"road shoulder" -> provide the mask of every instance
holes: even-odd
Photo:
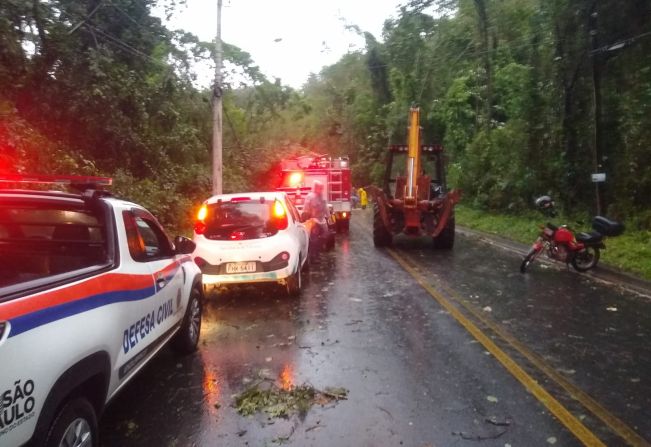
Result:
[[[611,266],[602,264],[599,264],[595,269],[586,273],[575,273],[588,276],[596,281],[612,285],[645,297],[651,300],[651,282],[640,278]],[[528,251],[530,247],[524,244],[493,234],[457,225],[456,231],[464,236],[471,237],[500,248],[524,256]],[[553,266],[564,268],[563,265],[557,262],[552,262],[543,257],[539,257],[539,260],[549,266]]]

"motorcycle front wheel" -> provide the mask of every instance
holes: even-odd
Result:
[[[573,266],[577,271],[582,272],[588,271],[596,266],[599,260],[600,256],[600,251],[598,247],[587,246],[582,250],[576,253],[571,262]]]
[[[527,253],[520,266],[520,269],[521,273],[525,273],[527,269],[533,262],[537,256],[540,252],[533,248]]]

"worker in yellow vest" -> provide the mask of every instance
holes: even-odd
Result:
[[[366,209],[366,208],[368,204],[367,194],[365,190],[364,189],[360,187],[358,190],[358,194],[360,203],[362,209]]]

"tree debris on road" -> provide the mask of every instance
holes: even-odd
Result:
[[[315,404],[322,405],[347,399],[348,390],[340,387],[328,387],[323,390],[316,389],[310,385],[305,384],[284,389],[268,381],[263,381],[249,387],[239,395],[235,397],[234,407],[239,414],[247,416],[260,412],[264,412],[270,417],[274,418],[281,417],[285,418],[294,413],[305,413]]]

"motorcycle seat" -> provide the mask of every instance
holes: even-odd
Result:
[[[601,241],[603,239],[603,235],[601,233],[593,231],[594,232],[586,233],[584,232],[578,233],[576,237],[577,241],[581,242],[585,244],[597,243]]]

